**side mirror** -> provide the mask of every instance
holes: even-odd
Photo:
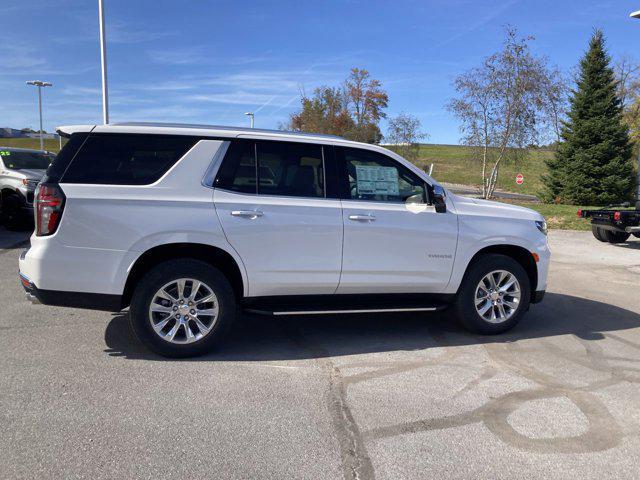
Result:
[[[433,203],[435,207],[435,211],[438,213],[446,213],[446,192],[444,188],[439,185],[434,185],[432,194],[433,196]]]

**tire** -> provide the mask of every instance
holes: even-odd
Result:
[[[601,242],[606,242],[606,240],[602,235],[602,229],[594,225],[592,225],[592,232],[594,237]]]
[[[176,358],[194,357],[207,353],[220,343],[237,314],[237,305],[233,290],[228,280],[219,270],[204,262],[191,259],[181,259],[163,262],[152,269],[140,280],[133,294],[129,314],[130,325],[135,334],[144,345],[154,352],[162,356]],[[194,284],[191,280],[202,283],[192,298]],[[178,291],[180,279],[188,279],[182,286],[182,296]],[[152,301],[155,309],[172,310],[160,312],[151,312]],[[197,301],[211,296],[213,301],[201,303]],[[204,315],[204,312],[213,313],[217,309],[216,315]],[[159,291],[164,291],[164,298],[158,296]],[[191,332],[192,337],[187,336],[187,331]],[[153,321],[159,333],[152,326]],[[179,302],[184,299],[184,305]],[[176,315],[181,319],[176,321]],[[173,341],[170,337],[173,332]]]
[[[2,202],[0,205],[0,222],[4,225],[7,230],[15,230],[20,229],[25,222],[20,215],[20,200],[16,193],[2,196]]]
[[[621,243],[625,242],[629,237],[631,233],[621,232],[617,232],[609,230],[601,229],[602,233],[601,234],[605,241],[612,244]]]
[[[529,278],[523,267],[513,258],[499,254],[486,254],[476,260],[469,266],[462,283],[453,306],[454,313],[460,323],[471,332],[484,335],[500,334],[514,327],[529,308],[531,290]],[[483,291],[479,290],[480,281],[485,282],[485,278],[493,272],[506,272],[510,277],[501,277],[499,273],[494,274],[493,280],[504,287],[515,277],[516,282],[495,301],[501,303],[494,306],[493,300],[488,299],[478,305],[480,310],[487,308],[485,314],[489,317],[505,314],[505,318],[501,320],[497,318],[493,321],[482,316],[476,308],[476,296]],[[515,299],[515,291],[518,284],[520,297],[516,303]],[[487,295],[490,292],[489,283],[484,283]],[[509,305],[516,305],[511,309]],[[500,295],[498,290],[495,295]]]

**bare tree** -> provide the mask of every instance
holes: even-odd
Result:
[[[507,27],[505,40],[501,50],[485,59],[481,65],[457,77],[454,84],[458,97],[451,100],[447,108],[462,121],[461,129],[464,143],[479,148],[482,167],[482,196],[490,199],[497,185],[500,166],[508,157],[515,158],[523,153],[524,147],[537,143],[542,134],[554,123],[557,131],[562,117],[561,108],[564,89],[557,74],[547,66],[547,59],[533,55],[529,47],[532,37],[519,38],[515,28]],[[551,120],[555,108],[555,121]]]
[[[617,92],[623,107],[623,118],[630,130],[630,134],[632,141],[636,144],[636,151],[640,142],[640,64],[629,56],[624,56],[619,59],[614,68],[618,84]]]
[[[421,132],[421,123],[419,119],[412,115],[403,112],[398,115],[389,119],[387,133],[385,139],[393,148],[397,153],[408,159],[413,161],[417,159],[419,148],[419,141],[428,138],[428,134]]]

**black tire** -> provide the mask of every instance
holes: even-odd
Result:
[[[490,335],[499,334],[509,330],[515,326],[528,309],[531,296],[531,289],[528,275],[520,263],[508,256],[499,254],[487,254],[478,258],[469,266],[455,300],[453,307],[453,312],[460,323],[466,328],[472,332],[484,335]],[[503,270],[514,275],[520,285],[520,300],[514,312],[508,319],[498,323],[492,323],[485,319],[477,312],[475,307],[476,289],[479,283],[487,274],[499,270]]]
[[[595,225],[592,225],[592,232],[594,237],[601,242],[606,242],[606,240],[602,235],[602,229]]]
[[[130,325],[135,334],[142,343],[157,354],[167,357],[181,358],[198,356],[209,352],[220,343],[228,329],[235,319],[237,314],[237,306],[234,292],[228,280],[219,270],[204,262],[191,259],[181,259],[163,262],[152,269],[140,280],[133,294],[129,314]],[[181,278],[189,278],[202,282],[211,289],[217,298],[218,316],[211,330],[200,339],[192,343],[172,343],[160,337],[151,325],[149,309],[156,293],[166,284]],[[186,335],[185,327],[180,327],[179,331]],[[197,327],[193,323],[190,324],[197,333]]]
[[[21,218],[20,211],[20,198],[15,194],[7,194],[2,196],[2,201],[0,205],[0,222],[4,225],[7,230],[16,230],[21,228],[25,224],[25,219]]]
[[[621,232],[617,232],[609,230],[601,229],[602,233],[601,233],[606,242],[614,244],[618,243],[622,243],[626,241],[629,237],[631,233]]]

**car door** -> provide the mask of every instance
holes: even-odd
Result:
[[[227,239],[241,257],[247,271],[250,296],[328,294],[333,294],[338,286],[341,265],[343,228],[340,201],[336,198],[327,198],[326,191],[324,147],[316,144],[239,139],[232,141],[215,180],[214,203]]]
[[[447,286],[451,274],[456,248],[458,228],[456,216],[453,212],[438,213],[429,201],[429,187],[423,179],[394,159],[375,151],[360,149],[336,147],[339,180],[342,185],[342,199],[344,230],[342,273],[337,293],[413,293],[420,292],[439,293]]]

